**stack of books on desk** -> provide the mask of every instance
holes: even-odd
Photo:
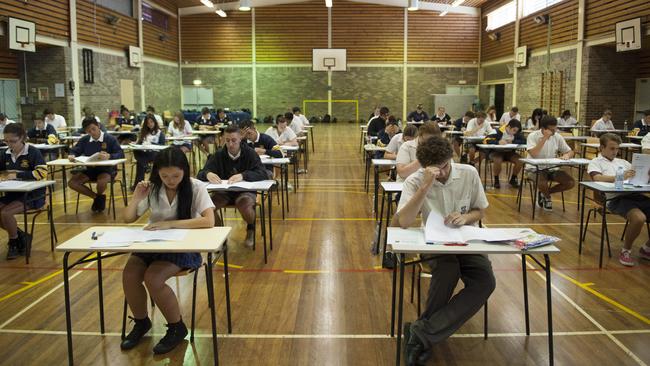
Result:
[[[558,237],[551,236],[533,232],[523,237],[512,241],[507,241],[508,244],[516,248],[523,250],[531,249],[551,244],[556,242],[560,240]]]

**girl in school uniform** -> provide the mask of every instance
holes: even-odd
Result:
[[[21,123],[13,123],[4,128],[4,138],[8,148],[5,152],[0,152],[0,180],[42,180],[47,178],[47,169],[43,158],[39,150],[26,142],[26,133]],[[18,228],[14,215],[24,212],[25,205],[28,209],[35,209],[43,207],[45,203],[45,187],[29,193],[26,201],[23,193],[6,193],[0,199],[0,227],[8,232],[9,240],[8,245],[7,260],[14,259],[21,255],[25,255],[26,249],[31,241],[31,236]]]
[[[182,137],[191,136],[193,131],[190,123],[186,120],[181,112],[177,112],[168,127],[168,131],[172,137]],[[178,147],[185,153],[192,151],[192,146],[190,142],[181,140],[173,141],[174,146]]]
[[[267,129],[265,133],[273,138],[279,145],[298,146],[297,136],[293,130],[287,126],[287,120],[283,115],[278,115],[276,119],[276,125],[271,127]]]
[[[121,104],[120,109],[120,115],[115,122],[116,124],[113,129],[117,131],[137,131],[139,128],[139,123],[138,118],[129,111],[128,108]],[[118,135],[117,138],[120,144],[125,144],[137,140],[137,136],[134,132],[134,134],[126,134]]]
[[[165,145],[165,135],[159,127],[155,118],[151,115],[147,115],[143,124],[138,141],[138,144],[147,145]],[[137,160],[135,181],[132,190],[134,190],[137,184],[144,179],[145,172],[148,165],[150,163],[154,160],[158,153],[157,151],[136,151],[133,152],[136,159]]]
[[[190,177],[190,167],[184,153],[175,147],[161,152],[155,159],[150,180],[139,183],[129,204],[125,209],[124,214],[126,223],[134,222],[147,211],[151,212],[146,230],[185,229],[209,228],[214,226],[214,206],[205,186],[201,181]],[[201,266],[202,261],[200,253],[133,253],[129,258],[123,272],[123,289],[135,323],[133,328],[121,343],[121,349],[126,350],[134,348],[151,328],[151,322],[147,313],[148,292],[152,299],[167,321],[167,332],[153,349],[154,354],[162,354],[170,351],[183,341],[188,332],[182,320],[178,302],[175,293],[165,282],[182,270],[195,269]]]

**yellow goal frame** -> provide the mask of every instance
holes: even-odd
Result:
[[[333,103],[353,103],[355,106],[355,118],[356,116],[355,122],[360,120],[359,119],[359,104],[358,100],[328,100],[323,99],[319,100],[303,100],[303,108],[302,110],[304,115],[307,116],[307,104],[310,103],[327,103],[331,101]]]

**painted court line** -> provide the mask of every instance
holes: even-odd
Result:
[[[222,334],[220,333],[216,335],[220,338],[247,339],[395,339],[388,334]],[[44,330],[2,329],[0,329],[0,334],[29,334],[54,335],[67,336],[66,331]],[[524,333],[489,333],[488,338],[540,337],[547,337],[547,332],[531,332],[529,337]],[[589,336],[608,335],[603,331],[577,331],[573,332],[554,332],[554,336],[564,337],[567,336]],[[94,332],[72,331],[73,336],[96,336],[121,337],[121,333],[115,332],[106,332],[102,334],[99,332]],[[474,334],[454,334],[449,338],[484,338],[484,333],[476,333]],[[650,334],[650,330],[630,330],[628,331],[616,331],[616,334]],[[212,333],[200,333],[198,332],[194,334],[196,338],[212,338]],[[158,337],[164,336],[164,333],[151,333],[151,335]]]

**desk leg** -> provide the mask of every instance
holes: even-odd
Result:
[[[63,191],[63,195],[64,213],[68,214],[67,213],[67,201],[66,196],[67,184],[67,180],[66,167],[64,166],[62,166],[62,179]]]
[[[99,305],[100,317],[100,331],[103,335],[105,331],[104,312],[103,291],[102,268],[101,252],[97,252],[98,286]]]
[[[532,204],[533,202],[532,213],[532,218],[534,221],[535,217],[536,210],[537,204],[538,189],[539,175],[539,170],[536,166],[535,182],[533,192],[533,198]]]
[[[397,344],[396,351],[396,365],[400,366],[401,346],[402,331],[403,311],[403,304],[404,300],[403,298],[404,288],[404,284],[405,256],[402,252],[399,256],[400,277],[399,300],[398,307],[397,330],[397,335],[396,340]]]
[[[390,224],[392,211],[392,192],[387,192],[388,198],[388,205],[387,209],[386,222],[384,236],[384,240],[382,252],[382,263],[386,253],[387,239],[387,230]]]
[[[51,187],[48,187],[49,191],[49,205],[48,209],[49,219],[50,230],[51,240],[51,251],[54,251],[54,243],[59,241],[57,237],[56,239],[56,233],[54,225],[53,212],[53,201],[52,203],[53,197],[53,186],[49,186]]]
[[[286,208],[287,214],[290,210],[289,205],[289,193],[288,184],[289,180],[288,175],[289,166],[290,165],[286,164],[284,166],[283,164],[285,177],[285,182],[284,187],[286,199]]]
[[[267,245],[265,216],[265,192],[261,191],[261,216],[260,218],[261,228],[263,239],[264,263],[266,264],[267,262]]]
[[[378,209],[378,195],[379,175],[379,171],[378,166],[375,166],[374,169],[374,210],[375,218],[377,221]]]
[[[269,235],[269,239],[270,251],[274,250],[273,249],[273,245],[272,226],[272,194],[270,189],[267,194],[268,203],[268,219]]]
[[[546,279],[547,305],[548,337],[549,355],[549,364],[552,366],[554,363],[553,340],[553,332],[552,311],[551,272],[551,266],[550,259],[548,254],[544,254],[545,264]]]
[[[376,248],[374,245],[372,249],[372,254],[375,255],[379,253],[379,246],[381,241],[382,235],[383,221],[383,217],[384,207],[386,199],[386,192],[384,191],[382,195],[380,214],[378,216],[378,224],[376,239]]]
[[[285,220],[285,188],[286,184],[284,172],[284,165],[281,165],[281,170],[280,174],[281,178],[281,187],[279,187],[278,192],[281,196],[282,212],[282,219]]]
[[[314,145],[313,129],[315,128],[312,127],[308,130],[310,130],[310,137],[312,144],[312,152],[315,152]]]
[[[580,223],[579,244],[579,254],[583,253],[582,252],[582,247],[584,239],[585,234],[587,233],[583,233],[584,221],[585,198],[585,196],[586,189],[584,186],[582,190],[582,195],[580,207]]]
[[[525,323],[526,335],[529,336],[530,334],[529,310],[528,293],[526,263],[526,254],[521,254],[522,262],[522,275],[523,281],[524,301],[525,319]]]
[[[113,220],[116,220],[116,211],[114,195],[114,183],[115,181],[113,176],[111,173],[110,190],[110,202],[112,207],[113,215]]]
[[[69,276],[69,271],[68,263],[70,252],[65,252],[63,259],[64,292],[66,320],[67,343],[68,349],[68,357],[69,365],[72,366],[74,363],[73,351],[72,334],[71,318],[70,299]]]
[[[125,163],[122,163],[122,177],[123,185],[122,183],[123,191],[123,198],[125,206],[125,207],[128,206],[128,196],[126,184],[126,173]]]
[[[391,313],[391,318],[390,333],[391,337],[395,337],[395,319],[396,297],[396,292],[397,270],[397,266],[395,265],[393,267],[392,286],[392,290]]]
[[[24,229],[25,233],[29,232],[27,224],[27,210],[28,196],[28,192],[23,193],[23,211]],[[25,256],[26,264],[29,264],[29,259],[31,252],[31,246],[32,242],[31,241],[25,244]],[[33,242],[33,237],[32,240]]]
[[[522,167],[520,183],[519,185],[517,197],[518,208],[518,212],[521,212],[521,207],[523,192],[523,188],[525,181],[525,168],[526,164],[524,163]]]
[[[213,276],[212,257],[212,253],[208,253],[206,267],[206,282],[211,315],[212,334],[212,338],[214,359],[214,364],[218,366],[217,334],[216,329],[216,316],[215,311],[216,305],[214,301]]]
[[[224,264],[224,278],[226,297],[227,322],[228,330],[228,334],[232,333],[231,316],[230,290],[229,283],[229,277],[228,256],[228,252],[227,239],[223,246]]]
[[[607,201],[606,199],[603,203],[602,221],[601,230],[600,245],[599,264],[599,268],[602,268],[604,244],[606,227],[606,207]]]
[[[367,152],[364,152],[365,158],[365,168],[364,183],[364,187],[367,194],[369,191],[369,185],[370,165],[370,158]]]

